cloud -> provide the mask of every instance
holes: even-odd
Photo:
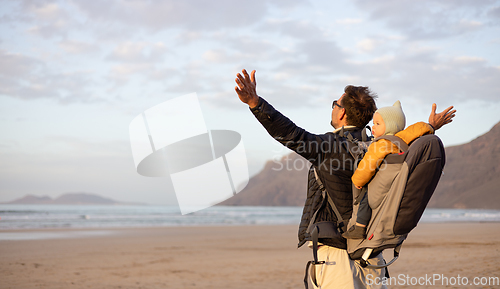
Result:
[[[479,18],[486,13],[492,18],[498,10],[489,0],[475,8],[476,2],[462,1],[457,5],[429,0],[423,2],[401,1],[357,1],[358,6],[369,14],[369,18],[387,23],[390,30],[364,33],[357,37],[334,33],[315,19],[296,17],[292,12],[305,5],[297,1],[268,4],[265,0],[247,3],[192,1],[161,1],[115,0],[106,5],[90,1],[56,2],[24,2],[34,26],[49,25],[58,33],[57,21],[59,17],[74,28],[85,23],[82,37],[75,37],[76,30],[67,32],[70,36],[57,43],[67,54],[60,59],[71,64],[73,54],[100,53],[88,61],[89,66],[95,67],[105,78],[100,89],[126,95],[130,88],[156,93],[186,93],[194,91],[214,95],[214,101],[231,92],[234,85],[234,74],[244,68],[257,69],[262,77],[259,86],[267,93],[286,93],[290,99],[303,100],[305,96],[328,97],[323,89],[341,91],[346,84],[370,84],[394,87],[399,91],[407,90],[408,86],[419,87],[414,90],[448,89],[446,84],[452,85],[456,90],[469,91],[468,84],[492,83],[488,75],[497,76],[497,68],[473,55],[462,54],[449,56],[425,40],[477,31],[487,26],[487,20]],[[0,60],[13,69],[14,73],[0,70],[0,80],[3,84],[0,93],[24,99],[53,98],[62,101],[87,101],[97,98],[91,93],[99,78],[82,69],[68,66],[54,66],[48,58],[2,52]],[[340,19],[332,18],[332,23],[342,25],[371,24],[363,15],[357,14]],[[489,100],[495,89],[491,88],[480,97]],[[103,39],[111,33],[116,33],[120,39]],[[70,21],[66,18],[69,12],[76,17]],[[426,46],[415,43],[414,39],[420,39]],[[426,83],[425,88],[419,88],[422,82]],[[314,105],[314,101],[307,101],[308,105]]]
[[[90,72],[82,71],[73,71],[69,72],[63,71],[54,71],[47,66],[46,63],[38,59],[18,53],[11,53],[4,50],[0,49],[0,94],[16,98],[28,100],[33,99],[50,98],[58,100],[60,103],[83,102],[90,102],[99,101],[87,90],[91,83],[91,76]]]
[[[166,86],[165,90],[169,93],[175,93],[179,95],[182,95],[193,92],[201,92],[208,93],[213,92],[212,88],[212,82],[216,85],[221,82],[220,75],[216,74],[212,74],[208,73],[207,68],[199,62],[194,61],[183,67],[183,69],[177,71],[177,77]]]
[[[74,54],[86,54],[99,52],[100,50],[99,46],[97,44],[84,42],[75,40],[64,40],[59,42],[59,46],[67,53]]]
[[[32,26],[28,28],[28,32],[39,35],[46,38],[50,38],[60,36],[66,37],[70,29],[75,27],[77,23],[69,11],[60,4],[53,2],[24,1],[21,5],[22,13],[27,13],[30,17]]]
[[[363,22],[363,20],[359,18],[342,18],[344,19],[339,19],[335,21],[337,24],[344,25],[350,25],[359,24]]]
[[[268,33],[273,31],[277,33],[281,36],[287,36],[292,37],[298,39],[309,39],[320,38],[324,34],[315,24],[308,20],[299,20],[295,19],[291,20],[271,19],[261,25],[261,27],[257,29],[257,31],[266,32]]]
[[[336,43],[335,41],[324,40],[316,39],[318,40],[303,41],[298,44],[296,48],[297,58],[296,64],[301,63],[306,67],[319,71],[329,71],[340,70],[346,67],[346,60],[350,56],[342,50]],[[289,66],[286,63],[285,66]]]
[[[73,2],[88,18],[102,22],[116,21],[128,25],[149,29],[154,31],[158,31],[170,28],[183,28],[200,31],[215,30],[222,28],[232,28],[246,26],[254,24],[263,19],[269,11],[269,7],[286,8],[297,6],[301,1],[296,0],[292,1],[280,1],[270,2],[262,0],[247,2],[225,0],[213,1],[167,1],[116,0],[108,2],[105,6],[101,2],[90,1],[75,1]]]
[[[296,46],[292,53],[297,56],[289,61],[280,61],[280,65],[274,72],[274,80],[259,78],[260,91],[264,91],[266,95],[272,95],[280,98],[277,102],[280,106],[301,105],[317,105],[321,99],[331,99],[341,92],[344,86],[349,84],[370,86],[375,91],[382,91],[381,97],[387,100],[410,99],[418,103],[430,103],[440,101],[448,103],[453,103],[460,100],[474,99],[493,102],[499,102],[500,87],[496,84],[496,79],[500,79],[500,68],[491,65],[486,59],[480,57],[464,55],[460,56],[443,55],[439,48],[428,46],[417,46],[409,42],[386,43],[381,40],[379,48],[374,48],[379,41],[369,42],[371,51],[383,51],[383,53],[367,54],[368,59],[359,59],[358,54],[344,51],[337,46],[334,42],[317,40],[309,43],[302,43]]]
[[[472,32],[484,26],[482,22],[489,10],[490,16],[496,13],[490,8],[496,1],[475,1],[471,0],[453,1],[426,0],[422,1],[402,0],[404,1],[389,1],[391,0],[382,1],[356,0],[356,5],[361,9],[368,12],[372,20],[380,20],[385,21],[388,27],[392,29],[397,30],[405,34],[409,40],[414,39],[434,39],[446,37],[451,37],[467,33]]]
[[[10,53],[0,48],[0,75],[3,77],[9,77],[18,78],[26,74],[44,64],[42,62],[36,59],[17,53]]]
[[[54,0],[38,1],[23,0],[15,3],[3,3],[2,6],[10,12],[0,16],[0,22],[16,26],[24,25],[27,32],[46,38],[60,37],[67,38],[81,30],[92,31],[104,41],[113,41],[117,39],[130,39],[130,35],[137,32],[159,32],[166,31],[183,30],[184,40],[195,39],[199,32],[215,31],[223,29],[232,30],[257,24],[267,17],[272,9],[286,11],[308,3],[299,0],[285,1],[274,1],[258,0],[250,2],[243,2],[225,0],[215,1],[173,1],[111,0],[104,3],[93,1],[60,1]]]
[[[368,85],[374,88],[386,91],[385,96],[393,100],[402,98],[411,99],[424,103],[435,102],[439,100],[451,103],[461,100],[473,99],[496,102],[500,100],[496,97],[500,94],[500,90],[495,79],[500,79],[500,69],[491,66],[484,60],[480,58],[467,56],[453,57],[439,55],[436,51],[425,49],[410,51],[402,50],[390,57],[380,58],[369,61],[356,63],[358,75]]]
[[[161,62],[164,58],[164,56],[168,51],[167,47],[161,42],[156,43],[138,42],[129,42],[119,45],[115,46],[114,50],[106,57],[109,60],[115,61],[123,63],[154,63]]]
[[[365,51],[372,51],[377,46],[377,42],[378,42],[376,39],[366,38],[357,43],[357,47],[362,50]]]
[[[498,22],[500,19],[500,6],[497,6],[490,8],[487,13],[488,17],[494,21]]]
[[[452,61],[458,64],[468,65],[471,64],[482,64],[486,63],[485,59],[484,59],[480,57],[462,56],[458,56],[460,57],[455,57]]]
[[[209,62],[218,63],[225,61],[228,58],[227,55],[226,51],[221,49],[215,49],[213,50],[209,50],[203,53],[203,59]]]
[[[130,1],[114,0],[105,5],[91,1],[46,1],[42,2],[20,1],[13,10],[17,21],[24,16],[31,32],[44,38],[62,37],[55,47],[49,38],[46,46],[37,47],[36,53],[21,54],[16,64],[8,65],[14,69],[22,69],[23,73],[12,76],[7,73],[2,74],[0,81],[5,84],[0,90],[1,94],[24,99],[52,98],[62,102],[83,102],[97,99],[93,91],[103,75],[106,84],[99,90],[119,94],[127,94],[126,90],[139,82],[149,92],[162,89],[171,93],[182,93],[196,91],[217,94],[234,85],[232,73],[221,81],[221,74],[241,69],[247,63],[260,67],[279,64],[281,56],[285,55],[284,61],[293,56],[286,54],[294,49],[275,42],[277,34],[294,38],[319,37],[321,31],[308,21],[288,21],[276,20],[273,32],[267,20],[271,10],[287,13],[305,3],[300,1],[279,1],[271,3],[263,0],[245,3],[228,1],[209,2],[205,1]],[[96,54],[81,65],[76,57],[91,53]],[[3,53],[0,57],[6,59],[13,55]],[[165,42],[154,41],[166,37]],[[17,30],[22,30],[23,26],[17,26]],[[94,69],[91,74],[87,69]],[[68,54],[60,54],[61,50]]]

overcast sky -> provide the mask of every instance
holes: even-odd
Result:
[[[252,175],[258,172],[266,161],[286,153],[265,131],[234,92],[234,77],[243,68],[257,70],[258,93],[300,126],[314,133],[323,133],[332,129],[329,125],[332,101],[338,98],[347,84],[368,86],[379,95],[378,107],[387,106],[400,99],[409,123],[427,119],[433,102],[438,103],[438,111],[452,105],[459,109],[455,121],[438,132],[446,146],[466,143],[486,132],[500,120],[500,1],[429,1],[358,0],[354,1],[228,1],[224,0],[210,1],[0,1],[0,203],[30,194],[55,197],[68,192],[88,192],[119,200],[159,204],[176,204],[168,179],[142,177],[136,173],[130,147],[128,127],[133,118],[149,108],[170,99],[194,92],[198,94],[208,129],[233,129],[242,135]]]

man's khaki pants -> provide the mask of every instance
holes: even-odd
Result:
[[[308,279],[308,284],[309,288],[328,289],[361,289],[365,288],[376,289],[385,289],[388,287],[380,284],[382,279],[385,275],[385,269],[372,269],[362,268],[358,261],[351,260],[348,255],[346,250],[336,248],[324,245],[318,249],[318,260],[326,262],[323,264],[309,266]],[[385,264],[381,253],[376,257],[369,259],[370,264],[376,264],[380,265]],[[316,282],[312,282],[315,275]]]

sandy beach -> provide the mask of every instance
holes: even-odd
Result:
[[[179,227],[124,229],[18,231],[0,231],[0,242],[0,288],[184,288],[302,288],[305,263],[312,258],[311,250],[305,246],[297,250],[296,226],[282,226],[194,227]],[[404,243],[400,257],[390,268],[390,274],[400,279],[405,278],[410,282],[420,277],[439,276],[449,278],[449,282],[466,276],[471,283],[474,277],[485,278],[500,277],[500,223],[452,223],[430,224],[419,224]],[[494,285],[476,286],[453,285],[443,286],[438,281],[434,286],[397,284],[388,288],[500,288]],[[392,252],[385,252],[386,259],[390,259]]]

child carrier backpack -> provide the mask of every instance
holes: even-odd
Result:
[[[347,239],[348,252],[351,259],[360,259],[361,266],[371,268],[383,268],[391,264],[398,258],[402,243],[406,239],[409,232],[416,227],[440,179],[445,163],[445,151],[441,140],[435,135],[424,135],[416,140],[408,147],[404,141],[395,136],[383,136],[387,139],[399,146],[401,153],[387,155],[378,171],[368,185],[368,201],[372,210],[372,215],[367,228],[367,239]],[[375,256],[387,248],[394,248],[394,258],[385,265],[370,265],[367,261],[371,255]],[[362,192],[353,186],[353,214],[350,220],[348,227],[355,224],[357,210]]]
[[[360,200],[368,190],[368,203],[372,209],[372,216],[366,229],[367,239],[347,239],[347,251],[351,259],[360,261],[360,265],[367,268],[380,269],[389,266],[398,258],[401,247],[408,234],[418,223],[440,179],[445,163],[445,151],[441,140],[435,135],[425,135],[412,142],[409,146],[397,136],[382,136],[400,147],[400,153],[387,155],[377,172],[368,185],[368,189],[359,190],[353,184],[353,213],[348,223],[342,219],[338,210],[315,172],[317,181],[325,198],[336,214],[339,220],[334,229],[338,232],[332,232],[331,225],[317,223],[312,225],[310,230],[312,239],[314,260],[309,262],[306,268],[306,273],[309,266],[323,263],[317,259],[318,238],[339,237],[340,233],[355,224]],[[358,163],[366,151],[366,142],[360,142],[347,135],[346,147]],[[394,256],[392,260],[384,265],[375,265],[369,264],[368,259],[377,255],[384,250],[394,248]]]

